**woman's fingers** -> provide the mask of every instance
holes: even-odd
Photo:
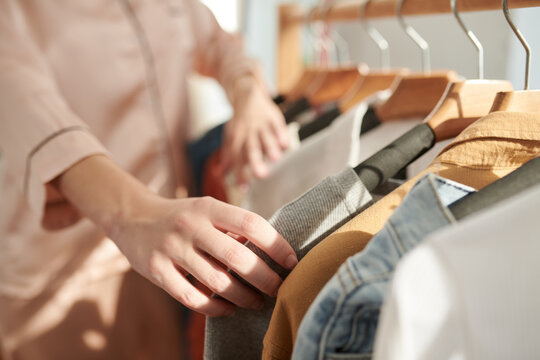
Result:
[[[199,248],[206,252],[239,275],[248,282],[261,291],[271,296],[275,296],[282,281],[280,277],[261,259],[244,245],[215,229],[213,231],[201,232],[202,237],[198,243]],[[230,293],[234,293],[238,289],[233,289]],[[198,277],[202,282],[202,279]]]
[[[248,138],[246,140],[244,152],[247,163],[240,163],[237,165],[243,168],[248,164],[254,176],[258,178],[263,178],[268,175],[268,167],[265,162],[264,155],[262,149],[261,143],[259,140],[258,134],[254,133]]]
[[[269,160],[273,162],[277,161],[281,158],[282,154],[282,150],[277,138],[273,130],[269,127],[266,131],[261,131],[260,136],[261,142],[263,149],[264,153]]]
[[[224,300],[210,297],[206,295],[192,285],[176,268],[173,262],[165,257],[161,258],[158,257],[154,262],[151,268],[151,279],[166,291],[173,297],[187,307],[193,310],[212,317],[223,316],[229,316],[233,314],[235,309],[233,305]]]
[[[296,265],[298,261],[294,251],[285,239],[265,220],[261,216],[243,209],[224,203],[217,201],[213,201],[209,203],[209,218],[213,225],[222,230],[228,231],[246,238],[270,256],[275,261],[283,267],[287,269],[291,269]]]
[[[209,256],[199,251],[194,250],[188,257],[174,259],[178,265],[191,274],[213,292],[228,300],[234,304],[243,308],[260,309],[263,305],[263,298],[259,294],[240,283],[240,281],[227,272],[224,268],[220,266]]]

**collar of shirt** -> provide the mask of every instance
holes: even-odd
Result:
[[[534,113],[500,112],[494,112],[480,119],[472,124],[441,152],[435,162],[480,169],[491,168],[504,168],[520,166],[535,155],[540,148],[540,144],[533,144],[540,141],[540,114]],[[500,143],[505,141],[504,146],[495,146],[496,143]]]

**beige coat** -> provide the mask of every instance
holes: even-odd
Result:
[[[24,355],[24,349],[65,321],[66,316],[82,298],[93,305],[105,329],[114,325],[118,295],[129,263],[89,220],[77,220],[67,208],[55,206],[62,198],[44,185],[88,155],[104,153],[156,192],[166,196],[174,196],[175,191],[185,194],[189,184],[189,176],[184,153],[184,141],[189,113],[186,89],[186,76],[193,70],[217,78],[231,98],[233,79],[246,72],[256,73],[255,64],[243,55],[238,39],[222,31],[208,9],[195,0],[0,0],[0,147],[3,165],[0,201],[0,331],[3,348],[8,357],[17,350]],[[43,225],[62,229],[52,232],[45,231]]]

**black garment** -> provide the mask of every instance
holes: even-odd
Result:
[[[314,120],[300,128],[298,134],[301,141],[323,129],[327,127],[337,118],[342,114],[337,104],[333,104],[326,111],[315,118]],[[361,128],[360,135],[364,134],[380,125],[380,121],[375,112],[374,108],[370,106],[367,110],[363,117]]]
[[[303,97],[289,104],[285,103],[282,104],[285,109],[283,112],[285,119],[286,123],[288,124],[294,121],[297,116],[306,111],[312,108],[312,106],[309,102],[307,98]]]
[[[336,104],[332,104],[329,109],[318,116],[310,122],[300,127],[298,134],[301,141],[323,129],[329,126],[335,119],[341,115],[341,112],[339,108]]]
[[[426,124],[420,124],[415,127],[369,158],[354,168],[366,187],[370,192],[388,179],[395,176],[401,170],[418,158],[434,146],[435,142],[435,135],[432,129]]]
[[[278,94],[272,99],[275,104],[278,105],[279,105],[285,102],[285,100],[286,100],[284,95]]]
[[[477,192],[470,194],[455,202],[448,207],[457,220],[508,198],[516,194],[540,183],[540,158],[536,158],[529,161],[514,171]]]

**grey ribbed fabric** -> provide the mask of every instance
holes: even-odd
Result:
[[[369,206],[372,202],[371,196],[352,168],[348,168],[337,175],[328,177],[320,183],[295,200],[282,207],[268,220],[276,229],[291,245],[295,251],[299,260],[305,256],[309,250],[346,222]],[[209,360],[220,359],[261,359],[262,347],[262,342],[270,320],[275,303],[275,299],[264,295],[265,303],[263,310],[252,310],[237,308],[234,316],[226,318],[207,318],[206,326],[204,358]],[[259,256],[284,279],[290,273],[277,264],[267,255],[251,243],[245,244]]]

